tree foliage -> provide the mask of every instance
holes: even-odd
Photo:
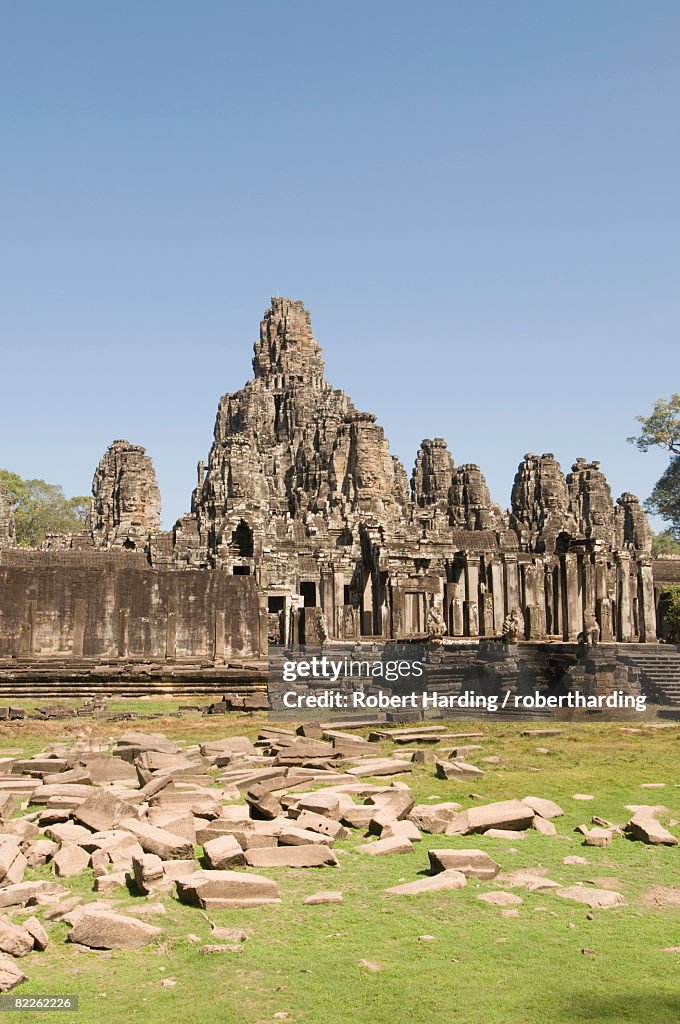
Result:
[[[680,455],[680,393],[672,394],[669,400],[659,399],[648,417],[640,416],[636,417],[637,421],[642,424],[643,429],[640,435],[627,438],[630,443],[635,444],[640,451],[646,452],[651,447],[663,447],[675,455]]]
[[[645,507],[650,514],[658,515],[670,522],[671,526],[671,532],[676,540],[680,540],[680,456],[675,456],[666,470],[655,485],[651,495],[645,503]]]
[[[680,540],[680,393],[671,394],[670,400],[658,399],[649,417],[638,416],[637,421],[643,425],[640,435],[627,438],[630,443],[635,444],[640,451],[646,452],[651,447],[660,447],[671,453],[672,457],[670,464],[655,485],[651,495],[645,503],[646,510],[651,514],[660,516],[671,524],[670,532],[675,540]]]
[[[659,599],[659,609],[661,620],[663,624],[663,632],[666,639],[673,643],[680,643],[680,586],[672,586],[661,589]]]
[[[652,547],[652,556],[657,557],[667,555],[673,555],[680,556],[680,540],[677,540],[672,530],[666,530],[653,536]]]
[[[15,473],[0,468],[0,484],[9,494],[13,508],[17,543],[23,547],[38,547],[49,533],[70,533],[82,530],[89,507],[89,498],[82,496],[67,498],[61,486],[47,483],[39,479],[25,480]]]

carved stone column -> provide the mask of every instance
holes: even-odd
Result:
[[[633,634],[633,622],[630,586],[630,554],[624,551],[616,552],[617,574],[617,598],[618,616],[617,631],[619,641],[630,641]]]
[[[561,556],[562,561],[563,617],[563,640],[570,642],[575,642],[583,628],[583,615],[580,597],[578,556],[572,552],[568,552]]]
[[[638,575],[639,583],[639,612],[641,641],[646,643],[655,642],[657,638],[656,631],[656,613],[651,559],[642,557],[639,561]]]
[[[480,560],[479,556],[464,555],[466,599],[464,605],[465,632],[467,636],[475,637],[479,635],[479,610],[478,606],[479,594],[479,578]]]

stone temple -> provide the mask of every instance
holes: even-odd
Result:
[[[498,640],[512,619],[519,641],[574,643],[595,628],[601,642],[649,644],[656,641],[655,590],[650,531],[640,501],[627,491],[615,501],[599,464],[578,457],[566,475],[552,454],[525,454],[518,467],[507,511],[492,501],[483,473],[476,464],[457,465],[443,438],[424,439],[418,450],[410,480],[372,413],[360,411],[325,379],[322,353],[302,302],[276,297],[264,316],[254,348],[252,380],[220,400],[208,462],[200,462],[190,510],[168,531],[160,530],[160,494],[151,460],[142,447],[118,439],[107,449],[94,473],[90,517],[82,534],[50,537],[40,552],[17,548],[8,501],[0,494],[0,668],[88,660],[115,678],[122,662],[150,666],[150,672],[190,663],[196,678],[233,661],[263,658],[269,645],[386,639]]]

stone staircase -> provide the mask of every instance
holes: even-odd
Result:
[[[630,645],[618,645],[617,652],[622,659],[635,667],[640,673],[640,681],[644,692],[649,700],[656,704],[680,707],[680,647],[669,645],[632,644]]]
[[[55,657],[41,659],[40,663],[19,659],[0,660],[0,704],[8,704],[17,699],[44,700],[72,697],[84,699],[97,696],[135,697],[161,695],[213,695],[236,694],[247,695],[267,690],[267,663],[263,661],[247,661],[225,665],[202,661],[139,664],[116,660],[111,662],[82,660],[74,663],[73,659]]]

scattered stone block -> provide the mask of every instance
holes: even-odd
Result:
[[[435,772],[437,778],[452,781],[466,781],[482,777],[485,773],[482,769],[462,761],[437,761]]]
[[[162,934],[161,929],[131,917],[107,911],[92,912],[84,911],[68,935],[68,941],[96,949],[135,949],[150,944]]]
[[[177,880],[176,884],[178,896],[181,902],[208,910],[212,909],[252,907],[280,901],[279,889],[277,883],[262,876],[243,872],[210,870],[196,872],[191,876]]]
[[[555,826],[552,821],[536,814],[532,821],[532,828],[540,834],[545,836],[552,837],[557,836],[557,831]]]
[[[300,846],[287,846],[272,848],[248,849],[245,854],[246,862],[249,866],[259,868],[280,867],[309,867],[338,866],[338,861],[334,852],[325,845],[304,845]]]
[[[404,854],[412,852],[413,846],[410,840],[403,836],[396,836],[392,838],[381,839],[374,842],[360,845],[356,848],[356,852],[372,856],[380,856],[394,854]]]
[[[122,824],[135,838],[145,852],[155,854],[163,860],[177,860],[194,858],[193,844],[184,838],[145,822],[128,818]]]
[[[246,861],[243,850],[233,835],[224,835],[204,843],[204,853],[208,868],[216,870],[224,870],[245,865]]]
[[[447,827],[446,835],[483,833],[491,829],[513,830],[530,828],[535,815],[533,810],[520,800],[507,800],[470,808],[455,815]]]
[[[624,827],[624,831],[633,838],[652,845],[678,845],[678,838],[663,827],[653,814],[643,811],[637,811]]]
[[[428,853],[430,864],[430,870],[432,875],[449,870],[455,870],[469,877],[485,880],[489,880],[496,877],[500,871],[500,866],[484,851],[473,849],[430,849]]]
[[[98,791],[86,799],[75,808],[73,814],[76,821],[94,832],[98,832],[116,828],[126,819],[131,818],[132,810],[129,804],[104,791]]]
[[[555,893],[562,898],[574,901],[588,906],[593,909],[606,909],[625,904],[625,899],[621,893],[609,890],[593,888],[593,889],[580,886],[573,886],[556,889]]]
[[[384,892],[390,895],[418,895],[445,890],[458,890],[467,884],[467,877],[457,870],[446,870],[438,874],[407,883],[388,888]]]
[[[15,962],[8,957],[0,956],[0,992],[6,992],[10,991],[18,985],[28,980],[27,977]]]
[[[31,935],[35,950],[44,951],[47,947],[49,943],[49,938],[47,932],[41,923],[36,917],[32,916],[22,922],[22,927]]]
[[[536,815],[548,820],[565,815],[563,809],[555,802],[548,799],[529,796],[522,799],[522,802],[528,805],[534,811]]]
[[[0,952],[9,954],[15,957],[24,957],[34,949],[34,941],[32,935],[23,927],[12,924],[6,920],[0,919]]]
[[[339,891],[320,891],[309,896],[304,899],[304,905],[342,904],[343,902],[343,894]]]
[[[82,847],[67,843],[64,843],[52,859],[52,868],[57,876],[66,878],[73,877],[80,874],[89,866],[90,860],[90,854]]]

